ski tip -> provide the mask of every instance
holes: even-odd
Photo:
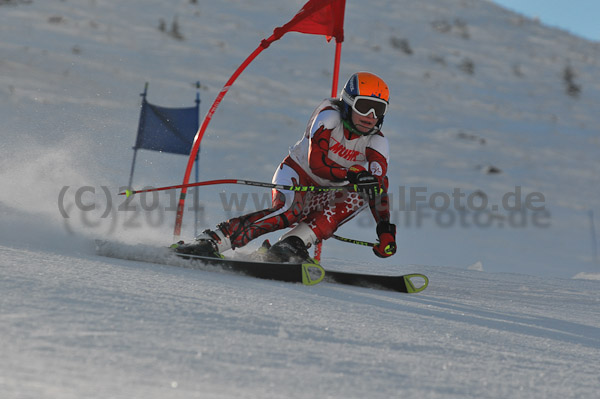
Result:
[[[429,283],[428,277],[422,274],[418,273],[408,274],[403,276],[406,287],[406,293],[417,293],[422,291],[426,289]]]

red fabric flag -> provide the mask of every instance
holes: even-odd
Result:
[[[272,37],[274,42],[280,38],[286,33],[292,31],[308,34],[315,34],[328,36],[328,40],[332,37],[336,37],[336,42],[341,43],[344,39],[344,33],[343,28],[344,22],[345,0],[309,0],[295,16],[286,24],[275,29]]]

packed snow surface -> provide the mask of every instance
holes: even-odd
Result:
[[[1,247],[2,322],[0,328],[3,341],[0,387],[5,398],[211,398],[231,397],[270,398],[294,397],[381,398],[412,396],[435,398],[594,398],[600,383],[600,321],[596,315],[600,299],[599,282],[507,274],[493,274],[442,267],[407,266],[378,272],[423,272],[430,277],[430,287],[422,293],[413,295],[323,283],[313,287],[254,279],[248,277],[115,259]]]

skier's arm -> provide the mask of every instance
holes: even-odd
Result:
[[[347,169],[334,161],[328,158],[328,154],[331,131],[324,126],[321,126],[315,131],[310,140],[308,156],[309,158],[309,164],[312,172],[319,177],[336,182],[346,181]]]
[[[386,175],[387,173],[388,163],[386,157],[378,151],[370,147],[366,149],[366,154],[369,165],[368,164],[369,172],[378,180],[381,191],[380,195],[376,196],[374,200],[370,202],[370,208],[374,218],[377,223],[390,220],[388,191],[389,181]]]
[[[371,148],[367,148],[366,154],[369,165],[369,171],[380,181],[381,195],[376,196],[369,204],[372,213],[377,225],[376,230],[379,242],[373,248],[373,252],[379,257],[385,258],[393,255],[396,251],[396,244],[395,240],[396,230],[396,226],[390,223],[389,200],[388,193],[389,181],[387,175],[388,161],[387,152],[388,154],[387,142],[381,141],[374,146],[378,149]]]

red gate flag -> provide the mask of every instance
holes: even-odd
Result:
[[[339,69],[339,59],[342,42],[344,38],[343,27],[344,20],[345,0],[309,0],[295,16],[286,24],[275,29],[272,35],[267,39],[262,40],[260,44],[237,69],[223,87],[213,103],[196,134],[189,157],[183,181],[184,186],[188,184],[190,176],[197,154],[200,143],[208,125],[217,108],[233,83],[250,63],[265,49],[273,42],[280,39],[286,33],[292,31],[303,33],[323,35],[336,38],[336,56],[334,70],[334,81],[332,92],[337,91],[337,81]],[[187,191],[187,187],[183,187],[181,191],[177,209],[174,232],[174,239],[178,240],[180,236]]]
[[[308,34],[324,35],[329,37],[335,37],[337,42],[343,42],[344,38],[343,26],[344,20],[345,0],[309,0],[303,7],[288,23],[280,27],[274,29],[275,40],[277,40],[286,33],[290,31],[298,32]]]

